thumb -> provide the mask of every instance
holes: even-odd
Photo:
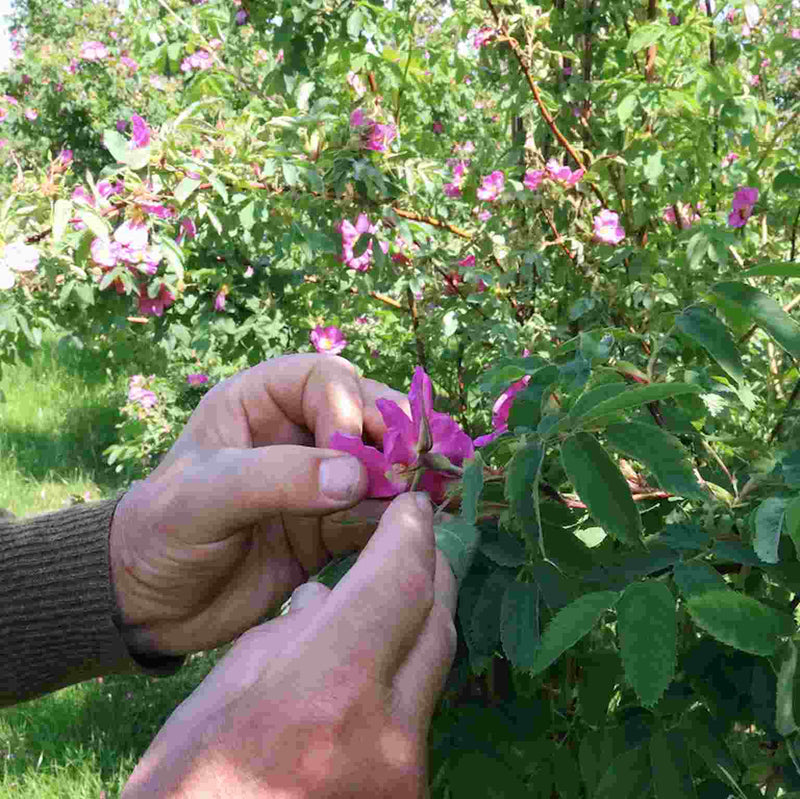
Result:
[[[183,466],[179,460],[161,478],[162,491],[157,503],[162,517],[185,520],[187,512],[191,515],[194,542],[218,541],[220,530],[229,530],[261,520],[266,516],[281,513],[306,516],[319,516],[348,508],[359,502],[367,492],[368,480],[365,468],[356,458],[334,450],[288,445],[248,449],[225,449],[216,451],[207,459],[198,458],[192,463],[183,467],[176,480],[170,479],[170,472]]]

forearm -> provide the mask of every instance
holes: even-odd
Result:
[[[116,610],[109,569],[108,536],[117,500],[77,505],[71,508],[22,521],[0,520],[0,639],[2,646],[0,665],[0,708],[100,675],[141,671],[140,664],[133,660],[114,622]]]

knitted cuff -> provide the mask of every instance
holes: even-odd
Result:
[[[0,706],[10,705],[100,675],[141,672],[159,675],[171,674],[183,663],[183,658],[133,658],[114,623],[117,610],[110,579],[108,542],[110,526],[119,497],[104,502],[77,505],[70,508],[19,522],[0,521],[0,640],[2,644],[0,663]]]

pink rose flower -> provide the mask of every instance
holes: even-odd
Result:
[[[466,268],[473,268],[476,263],[476,258],[474,254],[470,254],[463,259],[458,262],[459,266]]]
[[[366,466],[369,482],[368,495],[372,497],[390,497],[411,489],[420,468],[425,470],[421,478],[416,481],[416,488],[421,491],[427,491],[436,503],[444,498],[447,483],[458,477],[463,462],[474,455],[474,447],[470,439],[450,416],[433,410],[433,393],[430,379],[421,368],[416,367],[409,394],[411,418],[393,401],[379,398],[376,403],[387,427],[383,440],[383,451],[367,445],[357,436],[335,432],[331,440],[331,447],[353,454]]]
[[[542,184],[545,174],[544,170],[530,170],[525,173],[523,183],[524,187],[532,191],[538,189]]]
[[[357,217],[355,225],[347,220],[342,220],[337,228],[342,237],[342,253],[339,259],[349,268],[363,272],[368,270],[372,262],[372,240],[368,243],[367,248],[359,256],[355,256],[354,249],[356,243],[362,234],[375,234],[377,226],[371,224],[367,215],[362,213]]]
[[[625,232],[619,222],[619,218],[618,214],[607,209],[603,209],[599,214],[594,217],[594,237],[595,241],[612,245],[618,244],[625,238]]]
[[[130,145],[131,149],[138,149],[143,148],[149,145],[151,140],[151,131],[146,121],[141,116],[134,114],[131,118],[132,133]]]
[[[29,121],[35,121],[38,117],[38,111],[34,108],[30,108],[25,110],[24,115]]]
[[[218,312],[224,311],[226,306],[226,298],[229,292],[228,286],[224,284],[215,296],[213,304],[214,310]]]
[[[474,439],[474,446],[479,447],[486,446],[508,430],[508,417],[516,396],[525,389],[531,378],[527,375],[512,384],[497,399],[492,410],[492,425],[494,429],[492,433]]]
[[[138,301],[139,312],[148,316],[152,316],[161,317],[165,309],[172,305],[175,299],[174,295],[170,292],[164,284],[161,284],[159,294],[154,298],[149,298],[146,288],[142,288]]]
[[[574,186],[582,177],[586,170],[580,169],[573,172],[568,166],[561,165],[555,158],[551,158],[546,164],[546,168],[550,178],[556,181],[561,182],[567,187]]]
[[[193,386],[201,385],[206,383],[210,380],[207,374],[201,373],[195,373],[187,375],[186,380],[188,385]]]
[[[732,203],[732,211],[728,217],[728,223],[730,227],[739,228],[743,227],[752,213],[753,207],[757,201],[759,196],[759,192],[757,188],[751,187],[739,187],[735,193]]]
[[[334,326],[326,326],[328,327],[316,326],[310,333],[310,340],[315,349],[319,353],[325,353],[333,355],[338,355],[345,349],[348,343],[340,329]]]

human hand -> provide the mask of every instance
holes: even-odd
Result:
[[[121,630],[128,645],[136,654],[177,654],[211,648],[233,638],[279,607],[292,590],[323,566],[331,556],[364,545],[386,504],[366,501],[346,514],[323,516],[355,506],[366,494],[367,476],[357,459],[326,448],[335,430],[380,440],[386,428],[374,402],[382,396],[407,406],[406,396],[374,381],[359,378],[346,360],[328,355],[290,355],[263,363],[220,384],[205,396],[167,456],[146,480],[136,483],[119,503],[112,524],[109,543],[112,578],[121,616]]]
[[[393,501],[355,565],[332,591],[317,583],[306,583],[295,592],[289,613],[245,633],[188,699],[169,718],[133,772],[121,798],[238,799],[371,797],[420,797],[426,794],[427,733],[431,717],[455,653],[456,635],[453,619],[457,598],[456,581],[445,557],[435,548],[432,509],[424,494],[404,494]]]

